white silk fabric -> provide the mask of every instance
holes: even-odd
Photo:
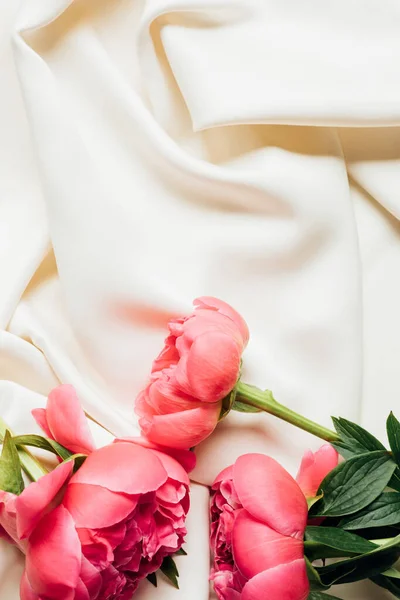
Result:
[[[17,433],[34,430],[30,409],[44,404],[49,390],[62,381],[75,385],[88,415],[114,435],[135,435],[138,430],[132,404],[161,346],[169,316],[190,311],[192,298],[212,294],[229,302],[244,315],[252,332],[244,358],[244,380],[272,389],[278,400],[328,426],[330,414],[356,419],[383,437],[386,413],[398,407],[400,343],[400,73],[400,9],[397,0],[111,0],[24,0],[21,4],[0,0],[0,411]],[[186,557],[179,557],[181,589],[177,592],[163,580],[157,590],[145,581],[136,595],[137,600],[209,599],[208,487],[216,473],[243,452],[268,452],[295,474],[303,450],[318,447],[320,441],[266,415],[231,415],[197,451],[198,465],[194,473]],[[0,543],[0,600],[16,600],[24,560],[13,547]],[[380,600],[390,596],[372,585],[361,584],[334,591],[347,600]],[[94,427],[100,444],[110,438],[101,427]]]

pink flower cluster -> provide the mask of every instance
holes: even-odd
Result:
[[[149,383],[136,399],[136,409],[143,437],[117,439],[110,445],[97,449],[73,386],[62,385],[50,394],[46,409],[33,410],[34,416],[47,437],[74,453],[88,456],[77,470],[73,458],[63,462],[55,469],[27,487],[19,496],[0,490],[0,531],[26,554],[26,567],[21,583],[20,600],[130,600],[140,581],[160,568],[164,560],[182,548],[186,533],[185,522],[189,507],[189,471],[195,466],[195,456],[190,450],[212,433],[220,417],[223,399],[231,393],[240,376],[241,357],[249,338],[248,328],[241,316],[227,304],[214,298],[204,297],[195,301],[191,316],[171,320],[164,348],[153,364]],[[305,453],[296,480],[272,458],[261,454],[249,454],[239,457],[235,463],[221,472],[214,482],[211,493],[211,547],[213,555],[212,581],[219,600],[306,600],[309,590],[303,542],[308,516],[307,497],[313,497],[324,477],[338,464],[338,454],[329,444],[317,451]]]
[[[156,449],[143,447],[140,440],[119,441],[96,450],[79,402],[71,386],[61,386],[50,394],[47,410],[34,413],[48,435],[72,451],[90,451],[89,455],[77,472],[73,474],[74,461],[67,461],[26,488],[19,497],[0,491],[0,524],[6,533],[26,555],[26,568],[21,584],[21,600],[108,600],[112,599],[129,600],[141,580],[158,569],[164,558],[180,549],[186,536],[185,520],[189,507],[189,482],[187,472],[174,458]]]

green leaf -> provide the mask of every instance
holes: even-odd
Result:
[[[389,443],[393,454],[393,458],[400,467],[400,422],[396,418],[392,411],[387,420],[387,432]]]
[[[345,458],[356,455],[365,453],[371,451],[386,450],[383,444],[376,438],[366,430],[357,424],[342,418],[331,417],[335,428],[341,439],[333,444]],[[342,454],[342,449],[346,453]]]
[[[326,476],[319,488],[318,494],[323,493],[323,498],[313,506],[310,512],[311,516],[343,516],[351,514],[363,509],[376,499],[383,491],[391,478],[396,466],[387,451],[374,451],[355,456],[341,463]]]
[[[386,426],[389,443],[393,454],[393,458],[398,466],[394,474],[392,479],[389,484],[390,487],[400,492],[400,424],[392,412],[391,412],[387,420]]]
[[[146,577],[149,582],[155,587],[157,587],[158,583],[157,582],[157,577],[155,572],[150,574]]]
[[[331,586],[327,586],[322,583],[321,579],[317,570],[312,564],[310,560],[305,555],[305,561],[306,565],[307,575],[310,585],[310,591],[318,591],[328,589]]]
[[[219,417],[219,421],[220,421],[226,417],[233,408],[233,404],[234,404],[237,392],[236,391],[236,386],[228,395],[223,398]]]
[[[322,583],[329,586],[340,583],[349,583],[376,576],[386,571],[393,566],[400,556],[400,536],[398,536],[386,544],[376,548],[370,552],[322,567],[315,568]]]
[[[306,499],[308,508],[310,510],[313,505],[323,498],[323,494],[321,494],[314,497],[310,497]]]
[[[74,473],[80,468],[88,456],[84,454],[74,454],[64,461],[65,462],[74,461]]]
[[[338,527],[348,530],[353,530],[395,525],[400,524],[400,494],[396,492],[384,492],[373,502],[364,509],[354,514],[343,518],[339,523]]]
[[[55,441],[44,437],[39,435],[22,435],[20,436],[15,436],[13,439],[15,445],[20,446],[29,446],[39,448],[51,452],[56,455],[65,460],[71,457],[74,454]]]
[[[334,527],[308,526],[305,533],[305,553],[311,562],[320,558],[329,558],[354,556],[366,553],[378,547],[375,544],[358,536]]]
[[[164,557],[164,559],[160,569],[162,572],[169,580],[176,589],[179,589],[178,579],[179,573],[175,563],[171,556]]]
[[[307,600],[342,600],[336,596],[333,596],[328,594],[322,593],[324,592],[313,591],[308,595]]]
[[[381,575],[385,575],[384,576],[396,579],[400,579],[400,573],[396,568],[392,567],[390,568]]]
[[[180,548],[176,553],[175,551],[175,555],[178,556],[180,555],[187,556],[187,552],[182,548]]]
[[[17,495],[20,495],[24,489],[24,484],[22,476],[20,459],[15,445],[13,441],[9,430],[6,430],[3,443],[2,453],[0,459],[0,489],[4,491]]]
[[[384,574],[369,578],[375,583],[375,584],[391,592],[396,598],[400,598],[400,581],[387,577]]]
[[[388,487],[389,487],[399,492],[400,492],[400,468],[398,467],[397,467],[390,481],[389,482]]]

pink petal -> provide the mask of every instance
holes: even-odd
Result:
[[[19,539],[17,532],[16,519],[16,509],[15,504],[17,497],[16,495],[0,490],[0,526],[5,532],[6,536],[8,536],[17,543]]]
[[[73,600],[75,595],[75,589],[78,583],[81,566],[81,547],[78,535],[75,529],[73,519],[69,513],[63,506],[59,506],[42,519],[30,536],[26,559],[26,573],[33,590],[40,596],[62,600]]]
[[[339,457],[338,452],[329,444],[324,444],[315,454],[310,450],[306,451],[302,459],[299,471],[297,475],[296,480],[306,497],[311,497],[315,496],[321,483],[328,473],[337,466]]]
[[[241,354],[239,346],[234,338],[220,331],[210,331],[196,337],[189,351],[182,355],[175,371],[175,376],[181,388],[188,394],[204,402],[215,402],[222,399],[234,388],[239,375]]]
[[[34,418],[36,422],[48,438],[53,439],[54,439],[47,422],[47,414],[46,409],[41,408],[37,408],[32,410],[31,413]]]
[[[177,336],[175,343],[180,357],[189,351],[196,338],[206,333],[217,332],[225,334],[234,339],[242,353],[243,350],[243,341],[239,331],[234,322],[217,311],[211,310],[196,310],[191,316],[184,320],[183,324],[179,326],[179,330],[175,332]]]
[[[140,425],[145,435],[151,442],[167,447],[178,449],[187,449],[199,443],[213,431],[219,419],[221,404],[217,402],[210,404],[203,403],[188,395],[177,387],[174,375],[175,369],[170,369],[152,378],[152,382],[147,387],[135,400],[135,411],[141,417]],[[173,428],[169,429],[170,424]]]
[[[27,544],[26,540],[21,540],[18,535],[17,530],[17,520],[16,501],[19,496],[6,492],[0,490],[0,538],[4,539],[9,543],[15,543],[23,553],[25,553]]]
[[[151,420],[144,419],[140,419],[139,423],[146,437],[152,442],[177,449],[187,449],[197,445],[209,436],[216,427],[221,409],[221,402],[213,404],[205,404],[200,407],[176,413],[164,415],[154,415]]]
[[[101,486],[75,483],[69,483],[63,500],[63,504],[73,517],[76,527],[93,528],[98,528],[109,527],[125,519],[137,506],[137,497],[113,492]],[[101,507],[101,510],[94,510],[94,506]]]
[[[79,579],[75,592],[74,600],[91,600],[89,593],[86,587],[83,582]]]
[[[233,479],[233,465],[230,465],[221,471],[216,477],[212,485],[213,489],[217,489],[218,488],[217,484],[222,481],[229,480]]]
[[[175,339],[176,339],[174,335],[169,335],[165,340],[165,345],[163,349],[156,359],[153,362],[151,372],[153,373],[169,367],[177,363],[179,359],[179,354],[175,346]]]
[[[176,369],[170,369],[155,377],[144,392],[145,396],[143,399],[146,403],[147,409],[142,405],[144,414],[137,413],[141,416],[146,416],[146,414],[168,414],[176,412],[180,412],[189,408],[194,408],[203,404],[190,396],[177,387],[174,374]]]
[[[17,531],[20,539],[27,538],[45,513],[52,509],[51,504],[73,471],[73,462],[69,461],[61,464],[51,472],[43,476],[36,482],[29,484],[15,502],[15,506],[17,515]]]
[[[95,599],[98,595],[102,584],[102,578],[98,570],[82,555],[82,559],[80,577],[82,581],[85,585],[89,593],[91,600]]]
[[[245,577],[249,579],[260,572],[277,566],[281,564],[292,562],[298,559],[304,558],[304,549],[302,541],[292,537],[280,534],[263,523],[252,518],[246,510],[242,509],[238,513],[233,527],[232,538],[233,553],[235,562],[238,568]],[[269,499],[265,499],[267,503]]]
[[[81,544],[83,554],[89,561],[91,563],[100,571],[108,566],[114,559],[113,549],[107,539],[97,534],[96,530],[82,528],[78,528],[77,530]]]
[[[180,356],[189,350],[196,338],[205,333],[212,332],[218,332],[223,333],[234,339],[240,348],[240,351],[243,352],[244,348],[243,338],[236,324],[228,317],[222,314],[216,310],[204,308],[197,308],[193,314],[184,321],[181,332],[176,339],[176,346]]]
[[[241,600],[306,600],[309,593],[309,586],[304,559],[300,559],[290,563],[281,565],[269,570],[264,571],[260,573],[247,582],[242,591]]]
[[[169,515],[172,511],[173,514],[183,516],[184,512],[181,503],[183,499],[188,493],[187,487],[184,485],[172,480],[168,480],[157,492],[156,498],[167,512]]]
[[[241,600],[241,596],[240,587],[236,581],[233,572],[229,570],[222,570],[220,571],[212,571],[210,578],[209,580],[213,582],[214,590],[219,600]]]
[[[30,584],[26,574],[26,570],[24,572],[21,579],[20,586],[20,600],[40,600],[39,596],[34,592]]]
[[[181,449],[175,449],[157,444],[142,436],[140,437],[131,437],[117,438],[113,443],[122,442],[128,442],[137,444],[146,448],[157,450],[174,458],[184,468],[187,473],[191,472],[196,467],[196,457],[193,451]]]
[[[48,398],[46,411],[47,423],[54,439],[59,443],[75,453],[89,454],[95,450],[95,446],[93,438],[89,428],[87,419],[83,411],[75,390],[73,386],[65,384],[52,390]]]
[[[249,330],[247,324],[241,315],[228,304],[225,302],[216,298],[204,296],[195,299],[193,303],[196,309],[210,309],[218,310],[218,312],[230,318],[235,323],[239,330],[243,341],[243,345],[246,346],[249,339]]]
[[[148,492],[157,490],[167,479],[167,474],[159,459],[149,450],[134,444],[122,442],[109,445],[99,449],[88,456],[82,466],[72,478],[71,483],[82,483],[101,486],[115,492],[122,492],[126,494],[144,494]]]
[[[188,486],[189,486],[190,481],[187,473],[184,469],[175,459],[168,455],[156,450],[150,450],[155,454],[162,464],[167,473],[169,478]]]
[[[302,539],[307,522],[308,510],[307,503],[303,493],[296,482],[286,470],[276,460],[261,454],[247,454],[238,458],[234,466],[234,484],[236,491],[243,506],[253,517],[265,523],[280,533]]]

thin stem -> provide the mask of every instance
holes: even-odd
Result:
[[[273,415],[306,431],[320,438],[329,442],[334,442],[339,438],[338,434],[334,431],[324,427],[277,402],[273,397],[272,392],[267,390],[263,391],[255,387],[239,381],[236,387],[236,399],[243,403],[254,407]]]
[[[37,481],[39,478],[48,473],[48,472],[42,464],[23,446],[18,446],[17,448],[22,468],[28,477],[33,481]],[[8,429],[13,437],[14,434],[11,429],[4,420],[0,416],[0,442],[2,442],[5,434]]]

